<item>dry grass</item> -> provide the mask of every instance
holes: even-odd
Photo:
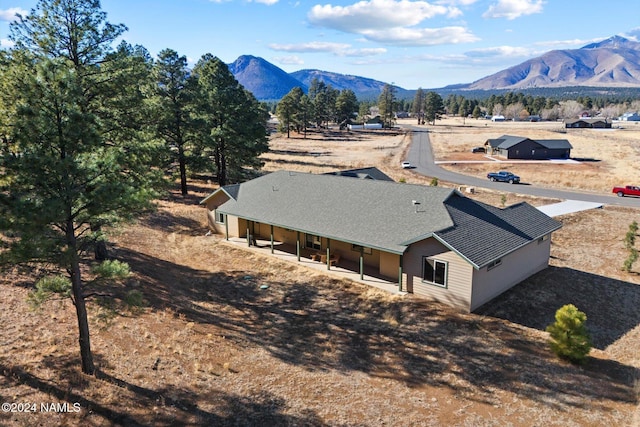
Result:
[[[573,426],[632,425],[639,392],[640,370],[640,275],[620,270],[625,255],[622,240],[628,224],[639,215],[635,209],[609,208],[565,216],[563,229],[554,234],[552,267],[532,277],[475,314],[461,314],[443,305],[419,298],[395,296],[221,243],[217,236],[206,236],[205,213],[196,203],[211,188],[203,183],[192,196],[184,199],[176,195],[160,202],[158,212],[119,232],[111,249],[114,256],[130,264],[135,277],[107,290],[119,297],[109,308],[89,302],[93,350],[101,373],[95,378],[79,373],[75,313],[70,302],[50,302],[43,311],[30,312],[25,299],[31,285],[29,277],[17,272],[1,276],[0,326],[4,332],[0,347],[0,394],[2,402],[80,402],[80,413],[54,414],[0,414],[2,425],[295,425],[318,426],[404,425],[517,426],[544,425]],[[395,178],[418,182],[426,179],[396,168],[406,144],[403,134],[378,139],[371,137],[348,144],[349,157],[343,160],[336,145],[320,158],[306,154],[271,153],[268,167],[298,167],[315,172],[375,164]],[[559,361],[547,350],[544,327],[551,322],[556,308],[570,301],[587,313],[595,347],[587,364],[579,368]],[[142,291],[146,304],[141,312],[131,312],[118,302],[131,289]],[[499,206],[501,193],[481,191],[473,196]],[[307,141],[285,142],[288,151],[300,151]],[[507,205],[524,199],[509,194]]]

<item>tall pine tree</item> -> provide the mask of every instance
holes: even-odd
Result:
[[[2,105],[15,105],[15,111],[1,119],[10,129],[0,152],[0,168],[4,175],[0,179],[0,230],[10,230],[13,239],[5,239],[0,261],[10,264],[42,262],[55,266],[69,279],[71,298],[76,310],[82,368],[83,373],[93,374],[95,370],[91,348],[85,296],[88,291],[82,265],[91,261],[84,255],[102,236],[101,230],[150,206],[159,177],[151,166],[156,146],[140,120],[145,114],[143,93],[150,71],[150,60],[145,50],[122,44],[115,52],[111,44],[127,29],[122,25],[110,25],[96,0],[41,0],[32,12],[11,25],[11,37],[16,44],[2,70],[7,90],[2,93]]]

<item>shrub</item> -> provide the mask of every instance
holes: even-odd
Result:
[[[430,183],[430,186],[434,186],[434,187],[438,186],[438,178],[434,177],[434,179],[433,177]]]
[[[556,312],[555,317],[556,321],[547,327],[546,331],[550,333],[550,346],[552,350],[556,355],[573,363],[581,364],[585,360],[591,348],[591,342],[590,337],[585,325],[587,318],[586,314],[580,311],[572,303],[559,308]]]
[[[102,278],[112,278],[110,279],[124,278],[128,277],[130,273],[130,269],[127,263],[122,262],[115,260],[107,260],[96,266],[92,268],[92,272],[98,276]]]
[[[47,276],[38,280],[35,285],[35,291],[29,293],[28,298],[29,304],[34,308],[40,307],[44,303],[56,295],[61,298],[67,298],[71,296],[72,286],[69,278],[62,276]]]

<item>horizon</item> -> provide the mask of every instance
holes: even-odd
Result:
[[[442,0],[435,2],[400,0],[339,1],[308,4],[278,0],[190,0],[179,2],[163,0],[153,2],[106,0],[100,3],[109,23],[126,25],[128,29],[121,39],[133,45],[142,45],[155,59],[161,50],[169,48],[187,57],[191,66],[203,55],[209,53],[230,64],[243,55],[259,57],[290,73],[307,69],[364,77],[412,90],[470,83],[553,50],[578,48],[618,35],[638,42],[640,31],[633,13],[603,16],[599,1],[582,1],[578,8],[566,2],[535,0]],[[0,47],[9,48],[9,23],[17,13],[28,14],[37,4],[37,0],[7,0],[0,10]],[[607,3],[607,11],[628,6],[626,2],[614,0]],[[568,19],[581,25],[567,25]],[[277,25],[284,20],[288,25]]]

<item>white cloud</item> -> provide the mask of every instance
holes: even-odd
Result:
[[[448,15],[456,13],[457,9],[438,5],[434,5],[423,1],[393,0],[364,0],[349,6],[315,5],[308,14],[309,21],[314,25],[330,28],[350,33],[359,33],[365,30],[378,30],[399,27],[408,27],[416,25],[427,19],[440,15]]]
[[[377,55],[386,53],[386,48],[367,48],[357,49],[348,44],[327,42],[308,42],[310,43],[288,44],[270,44],[269,48],[278,51],[305,53],[331,53],[337,56],[348,57],[361,57]]]
[[[341,50],[347,49],[351,47],[349,44],[326,42],[308,42],[310,43],[288,44],[270,44],[269,47],[274,50],[278,51],[295,52],[303,53],[312,52],[335,52]]]
[[[538,13],[541,13],[545,2],[542,0],[500,0],[495,4],[491,5],[487,11],[482,16],[485,18],[504,18],[511,20],[527,15]]]
[[[404,28],[398,27],[380,31],[363,31],[362,33],[368,40],[388,44],[406,46],[430,46],[446,44],[453,44],[479,41],[480,39],[462,27],[426,28]]]
[[[25,10],[17,7],[13,7],[15,8],[3,9],[5,10],[0,10],[0,21],[7,21],[9,22],[17,20],[17,18],[16,14],[20,14],[24,17],[28,15],[28,11]]]
[[[296,55],[291,55],[293,56],[275,57],[274,60],[280,64],[285,65],[303,65],[304,61]]]
[[[470,4],[476,0],[450,1],[445,1],[440,4],[433,4],[422,1],[394,0],[364,0],[348,6],[318,5],[314,6],[308,14],[309,22],[314,25],[344,32],[362,35],[365,40],[389,45],[410,46],[427,46],[445,44],[452,44],[478,41],[477,37],[463,27],[457,26],[438,28],[422,28],[418,27],[423,21],[440,16],[451,18],[456,18],[462,15],[462,11],[453,5],[461,3]]]
[[[541,53],[525,47],[503,46],[497,46],[495,47],[475,49],[467,52],[463,55],[467,58],[475,58],[479,59],[488,58],[524,58],[536,55],[536,54]]]

